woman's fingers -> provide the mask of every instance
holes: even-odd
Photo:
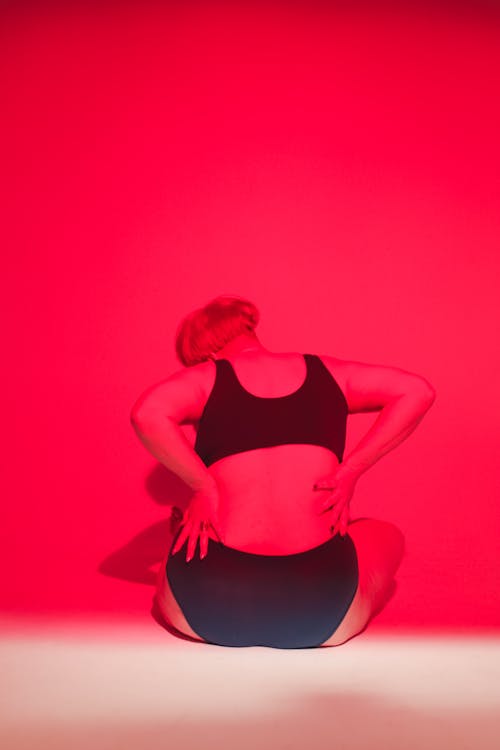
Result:
[[[331,524],[330,528],[333,534],[337,532],[333,529],[337,529],[343,516],[347,503],[338,503],[332,510],[330,516]]]
[[[200,559],[202,559],[206,556],[208,549],[208,529],[209,523],[202,522],[201,526],[200,541]]]
[[[171,554],[175,554],[183,545],[186,539],[190,534],[192,522],[188,520],[182,525],[182,530],[179,535]]]
[[[224,536],[219,526],[219,525],[218,521],[216,526],[212,521],[210,525],[214,531],[218,538],[221,543],[224,543]]]
[[[313,490],[333,490],[336,485],[336,481],[333,477],[329,477],[322,480],[318,480],[313,486]]]
[[[196,550],[196,546],[199,538],[200,555],[200,559],[202,559],[206,556],[208,549],[208,530],[210,525],[208,521],[201,520],[193,525],[192,533],[190,536],[190,540],[188,544],[187,561],[188,562],[194,557]]]
[[[349,505],[350,504],[346,503],[341,510],[337,515],[335,520],[332,519],[333,523],[330,527],[331,534],[334,535],[338,532],[340,532],[341,536],[345,536],[347,532],[347,528],[349,520]]]
[[[193,558],[195,550],[198,537],[198,534],[192,532],[189,536],[187,548],[186,558],[186,562],[188,562]]]
[[[327,497],[323,499],[319,505],[320,510],[319,511],[320,514],[325,512],[329,510],[338,503],[343,501],[345,499],[345,495],[339,490],[333,490]]]
[[[347,532],[347,528],[349,520],[349,504],[347,503],[344,507],[342,511],[341,516],[339,520],[339,529],[342,536],[344,536]]]
[[[332,509],[332,508],[335,504],[338,501],[334,498],[336,497],[329,496],[331,497],[326,498],[321,502],[319,506],[318,513],[320,515]]]
[[[208,551],[209,527],[212,527],[220,541],[223,542],[223,536],[220,530],[212,523],[206,520],[196,520],[191,518],[186,520],[183,528],[172,550],[173,555],[184,545],[185,541],[189,538],[187,549],[186,560],[188,562],[193,558],[196,550],[196,546],[199,538],[200,542],[200,559],[206,557]]]
[[[224,542],[224,538],[222,532],[218,527],[218,523],[215,525],[213,521],[205,521],[201,523],[202,527],[202,531],[200,537],[200,558],[202,559],[207,556],[208,548],[208,538],[215,538],[209,531],[210,526],[214,532],[218,540],[222,543]]]
[[[332,522],[333,523],[337,522],[343,510],[344,506],[344,504],[340,502],[339,502],[332,508],[330,517]]]

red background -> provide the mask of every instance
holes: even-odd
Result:
[[[397,366],[423,375],[437,388],[437,400],[415,433],[360,479],[352,513],[394,521],[406,533],[407,553],[398,575],[398,592],[376,623],[394,628],[495,627],[499,624],[498,348],[500,116],[499,99],[500,23],[488,10],[433,11],[417,4],[399,12],[387,5],[370,12],[364,4],[349,12],[323,2],[314,6],[297,3],[251,5],[210,3],[95,5],[93,9],[50,7],[3,12],[1,48],[2,150],[4,189],[2,322],[4,330],[1,559],[3,582],[0,607],[5,614],[64,617],[148,617],[156,566],[163,553],[169,503],[184,504],[190,491],[141,447],[129,423],[130,408],[140,392],[180,367],[173,350],[174,330],[183,315],[222,292],[250,297],[261,310],[260,339],[270,349],[326,353],[342,358]],[[360,438],[376,415],[350,416],[347,448]]]

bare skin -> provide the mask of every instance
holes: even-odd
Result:
[[[312,445],[279,445],[224,457],[206,469],[216,483],[219,493],[218,523],[227,546],[251,553],[285,555],[312,549],[331,538],[331,512],[318,513],[318,504],[321,499],[313,486],[321,478],[334,475],[339,466],[337,456],[324,447]],[[403,556],[404,542],[401,532],[389,523],[368,518],[347,522],[347,532],[353,540],[358,557],[359,577],[358,588],[348,611],[337,630],[322,646],[340,645],[363,630],[371,618],[379,611],[390,592],[393,578]],[[217,354],[217,358],[230,359],[242,387],[262,399],[280,397],[296,391],[305,379],[306,371],[305,361],[300,353],[275,353],[267,351],[254,336],[236,339]],[[379,411],[382,407],[384,386],[379,372],[379,389],[373,387],[374,370],[365,379],[366,388],[361,387],[363,365],[358,366],[358,379],[352,375],[357,363],[349,363],[321,354],[321,359],[333,376],[346,397],[350,413],[357,411]],[[154,395],[168,411],[169,417],[181,424],[189,418],[194,424],[202,412],[215,381],[215,364],[209,361],[188,369],[192,380],[195,369],[198,386],[196,404],[186,405],[182,387],[170,390],[166,404],[166,391],[160,397],[158,388]],[[203,641],[189,626],[170,589],[165,570],[175,530],[172,530],[158,576],[156,597],[159,608],[167,623],[182,633],[198,641]],[[383,368],[387,381],[387,399],[393,398],[399,376],[401,393],[408,389],[412,376],[392,368]],[[209,537],[217,538],[210,530]]]

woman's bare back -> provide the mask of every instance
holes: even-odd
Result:
[[[221,503],[219,514],[226,545],[247,552],[282,555],[304,551],[321,544],[331,537],[329,514],[318,515],[316,509],[321,497],[312,487],[317,480],[332,473],[339,463],[336,455],[325,447],[308,444],[286,444],[253,450],[224,457],[210,466],[208,470],[215,478],[219,487]],[[303,384],[306,374],[306,366],[302,355],[297,353],[273,354],[242,354],[229,359],[242,388],[260,398],[275,398],[293,393]],[[206,400],[210,394],[215,380],[215,367],[213,363],[206,363]],[[342,391],[342,378],[337,371],[334,376]]]

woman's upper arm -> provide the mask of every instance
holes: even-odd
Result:
[[[348,406],[349,413],[376,411],[380,410],[389,402],[403,395],[414,394],[425,400],[433,401],[435,397],[435,391],[431,384],[424,378],[416,374],[396,367],[363,363],[362,362],[341,360],[327,357],[332,365],[332,372],[338,373],[338,379],[342,384],[344,393]]]
[[[139,397],[132,408],[130,417],[134,424],[143,424],[148,421],[168,417],[180,424],[199,421],[206,403],[208,380],[213,373],[214,365],[210,362],[185,368],[174,373],[164,380],[147,388]]]

